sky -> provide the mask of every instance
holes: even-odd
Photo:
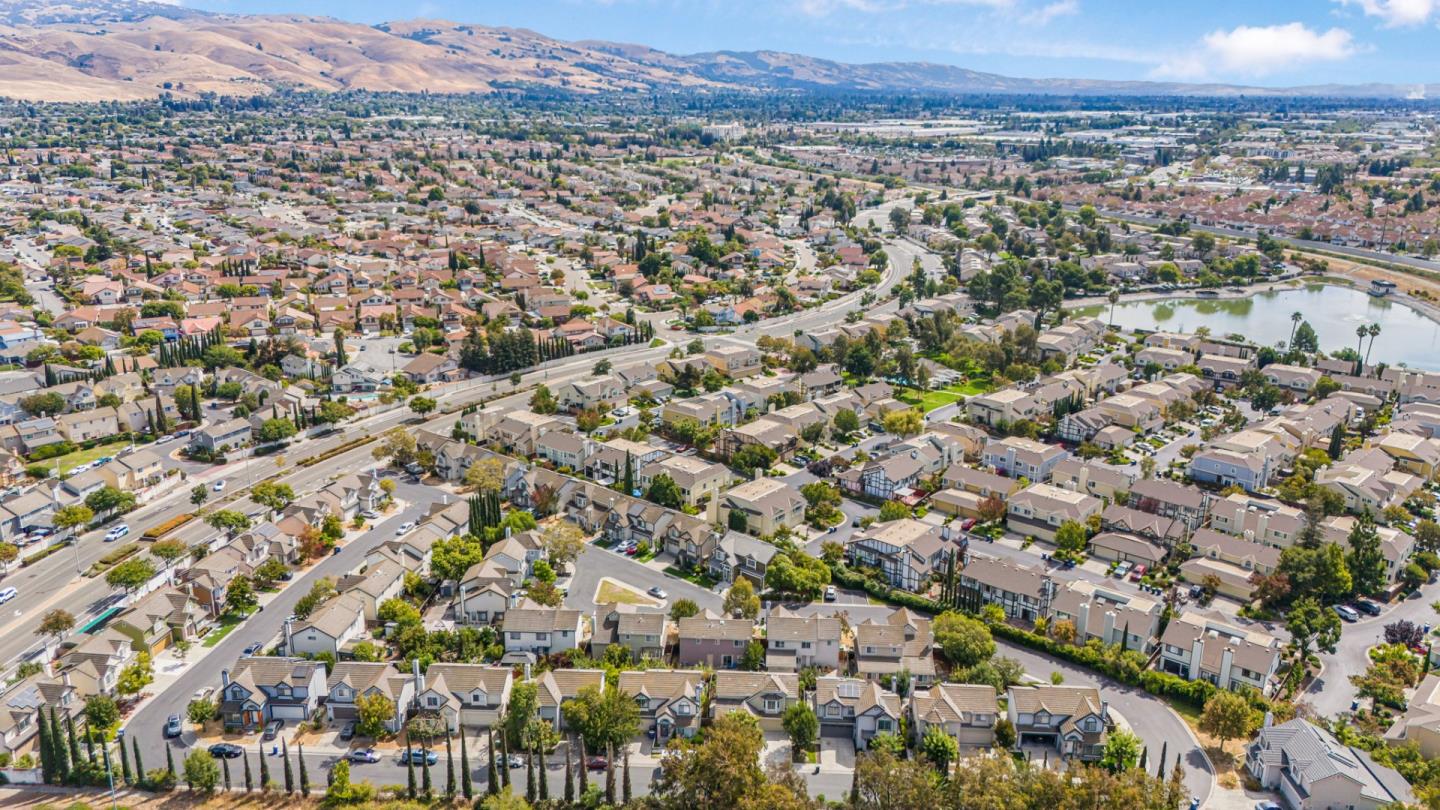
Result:
[[[387,20],[423,17],[489,25],[522,27],[564,40],[593,39],[637,43],[680,54],[719,50],[781,50],[846,62],[928,61],[1013,76],[1235,83],[1272,86],[1378,82],[1405,84],[1440,82],[1440,0],[424,0],[401,4],[382,0],[182,0],[186,5],[217,12],[315,14],[370,24]]]

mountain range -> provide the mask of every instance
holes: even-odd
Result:
[[[1440,85],[1324,85],[1282,88],[1164,82],[1017,78],[927,62],[848,63],[774,51],[673,54],[641,45],[597,41],[560,41],[529,30],[420,19],[368,25],[314,16],[216,14],[143,0],[0,0],[0,97],[23,100],[72,102],[153,98],[165,92],[182,97],[208,92],[232,95],[265,94],[281,87],[322,91],[364,90],[385,92],[488,93],[538,88],[587,94],[664,91],[762,92],[768,90],[823,92],[1116,96],[1131,95],[1392,98],[1433,97]]]

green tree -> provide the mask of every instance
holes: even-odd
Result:
[[[757,618],[761,607],[760,600],[750,580],[742,576],[737,576],[734,583],[726,594],[723,605],[724,612],[728,615],[739,615],[744,618],[753,620]]]
[[[617,689],[601,690],[594,686],[585,686],[573,698],[562,703],[562,709],[565,719],[572,729],[582,737],[588,750],[605,750],[613,746],[624,746],[638,731],[640,722],[639,709],[633,698]]]
[[[940,726],[936,725],[930,725],[920,743],[920,750],[923,755],[934,764],[941,774],[948,774],[950,764],[958,758],[959,753],[957,741]]]
[[[698,604],[691,599],[683,597],[672,602],[669,614],[671,619],[675,621],[693,616],[698,615],[700,611]]]
[[[652,795],[659,807],[692,810],[730,810],[746,806],[751,797],[760,795],[766,783],[765,775],[758,763],[764,744],[763,734],[754,718],[741,712],[733,712],[716,719],[706,733],[703,740],[677,739],[662,760],[660,777],[652,784]]]
[[[133,557],[118,564],[106,574],[106,582],[112,587],[121,588],[128,592],[139,588],[156,576],[156,570],[152,562],[146,559]]]
[[[89,507],[77,504],[62,507],[55,511],[52,522],[55,527],[62,532],[68,532],[88,524],[94,517],[94,512]]]
[[[218,531],[222,531],[228,536],[233,537],[249,529],[252,524],[251,519],[241,511],[227,509],[214,511],[205,517],[206,523]]]
[[[1243,695],[1226,690],[1219,690],[1205,703],[1199,725],[1201,731],[1219,740],[1222,749],[1228,740],[1248,738],[1253,731],[1255,711]]]
[[[247,614],[255,609],[258,605],[258,599],[248,576],[242,574],[234,577],[228,587],[226,597],[226,604],[229,609],[242,614]]]
[[[782,718],[782,726],[789,736],[792,749],[792,757],[797,761],[802,761],[804,753],[815,743],[819,730],[819,721],[809,704],[801,700],[786,708]]]
[[[66,610],[57,608],[45,613],[35,631],[36,635],[51,635],[59,638],[72,629],[75,625],[75,617]]]
[[[1384,590],[1388,582],[1387,566],[1378,532],[1367,512],[1358,518],[1349,535],[1350,550],[1345,563],[1351,575],[1354,592],[1363,595],[1375,595]]]
[[[1074,555],[1083,553],[1089,539],[1085,526],[1077,521],[1067,520],[1058,527],[1055,533],[1055,539],[1058,550]]]
[[[653,478],[646,495],[647,499],[657,504],[674,509],[678,509],[684,501],[683,495],[678,485],[668,474],[661,473]]]
[[[386,723],[395,717],[395,705],[389,697],[383,694],[376,693],[359,696],[356,700],[357,719],[358,719],[356,732],[365,737],[378,738],[386,733]]]
[[[956,667],[972,667],[995,656],[996,647],[991,631],[984,622],[953,611],[948,611],[935,618],[932,626],[934,638],[946,660]]]
[[[252,486],[250,494],[251,499],[257,503],[266,507],[272,514],[283,510],[295,500],[296,496],[291,485],[267,481],[263,481]]]
[[[1306,667],[1312,663],[1315,651],[1333,653],[1340,637],[1341,627],[1339,618],[1333,611],[1321,606],[1313,597],[1306,596],[1299,599],[1292,604],[1286,618],[1286,628],[1291,638],[1289,647],[1296,666]]]
[[[1121,729],[1111,732],[1106,739],[1101,760],[1101,766],[1114,773],[1135,768],[1138,764],[1143,750],[1143,743],[1136,735],[1129,731]]]
[[[293,422],[289,419],[281,417],[265,420],[256,433],[256,440],[262,444],[268,444],[280,442],[293,437],[298,431]]]
[[[220,769],[214,758],[206,750],[198,749],[191,752],[184,761],[184,768],[185,778],[191,789],[207,795],[213,793],[220,780]]]
[[[121,695],[132,696],[139,695],[145,686],[153,682],[153,671],[150,653],[141,651],[135,661],[121,671],[117,683],[117,690]]]

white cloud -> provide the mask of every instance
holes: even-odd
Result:
[[[1432,15],[1440,13],[1440,0],[1335,0],[1343,6],[1358,6],[1366,16],[1380,17],[1386,27],[1408,27],[1420,25],[1428,22]]]
[[[1166,60],[1151,73],[1155,78],[1199,79],[1215,73],[1253,76],[1260,76],[1314,62],[1341,61],[1355,54],[1358,50],[1350,32],[1337,27],[1318,33],[1298,21],[1286,24],[1267,26],[1240,26],[1229,31],[1217,30],[1205,36],[1198,47]]]
[[[1037,26],[1044,26],[1057,17],[1073,15],[1079,13],[1080,7],[1079,0],[1056,0],[1044,6],[1025,13],[1020,16],[1020,20],[1024,23]]]

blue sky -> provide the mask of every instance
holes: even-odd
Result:
[[[1001,0],[422,0],[416,5],[377,0],[183,0],[189,6],[224,12],[317,14],[366,23],[409,17],[433,17],[480,24],[524,27],[562,39],[600,39],[639,43],[678,53],[718,50],[782,50],[844,61],[933,61],[1015,76],[1216,81],[1265,85],[1380,82],[1407,84],[1440,81],[1440,0]]]

